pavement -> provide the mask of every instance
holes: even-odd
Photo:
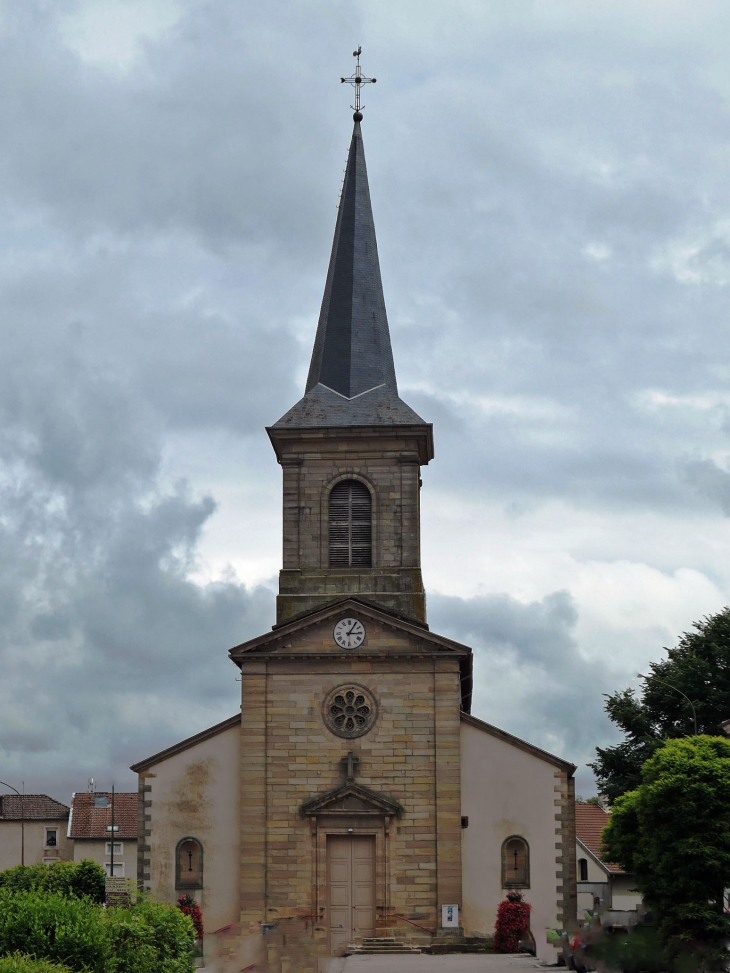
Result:
[[[514,955],[492,954],[451,954],[435,956],[425,954],[407,955],[355,955],[331,960],[326,968],[326,973],[529,973],[533,973],[536,968],[545,970],[549,969],[533,957],[525,954]]]

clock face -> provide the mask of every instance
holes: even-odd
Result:
[[[334,626],[334,638],[338,645],[344,648],[357,648],[362,644],[365,638],[365,629],[363,625],[359,620],[352,618],[343,618]]]

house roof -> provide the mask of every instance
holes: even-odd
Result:
[[[618,864],[603,861],[600,853],[602,832],[610,820],[610,815],[597,804],[577,803],[575,807],[576,823],[576,837],[580,842],[607,871],[614,874],[622,874],[623,870]]]
[[[112,824],[111,792],[77,792],[72,795],[72,803],[67,836],[76,839],[111,839],[112,833],[110,829]],[[114,796],[114,838],[120,840],[135,840],[138,836],[138,792],[116,792]],[[95,807],[95,798],[107,796],[108,807]]]
[[[230,728],[240,724],[242,715],[238,714],[198,733],[132,765],[130,769],[135,773],[139,773],[168,758],[184,751]]]
[[[565,770],[571,775],[575,772],[577,766],[501,729],[485,722],[467,713],[461,712],[461,721],[476,728],[509,744],[551,764]]]
[[[0,798],[0,820],[66,820],[69,815],[69,807],[44,794],[27,794],[23,796],[3,794]]]

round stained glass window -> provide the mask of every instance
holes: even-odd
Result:
[[[349,738],[361,736],[371,729],[377,714],[377,708],[374,697],[366,688],[356,685],[345,685],[334,690],[327,696],[323,708],[324,721],[330,730],[338,736]]]

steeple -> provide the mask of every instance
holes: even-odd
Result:
[[[305,394],[282,418],[267,430],[283,470],[283,560],[277,600],[277,621],[279,625],[348,598],[358,599],[425,627],[426,605],[420,566],[420,467],[433,459],[433,429],[399,398],[382,286],[360,124],[359,85],[370,82],[359,73],[359,49],[356,73],[348,81],[356,86],[354,125],[324,293]]]
[[[423,424],[423,420],[399,398],[380,270],[360,121],[361,112],[356,113],[324,293],[304,397],[274,425],[279,426],[303,426]]]
[[[349,399],[382,386],[397,394],[397,386],[381,279],[360,122],[354,124],[322,305],[306,389],[307,393],[319,383]]]

